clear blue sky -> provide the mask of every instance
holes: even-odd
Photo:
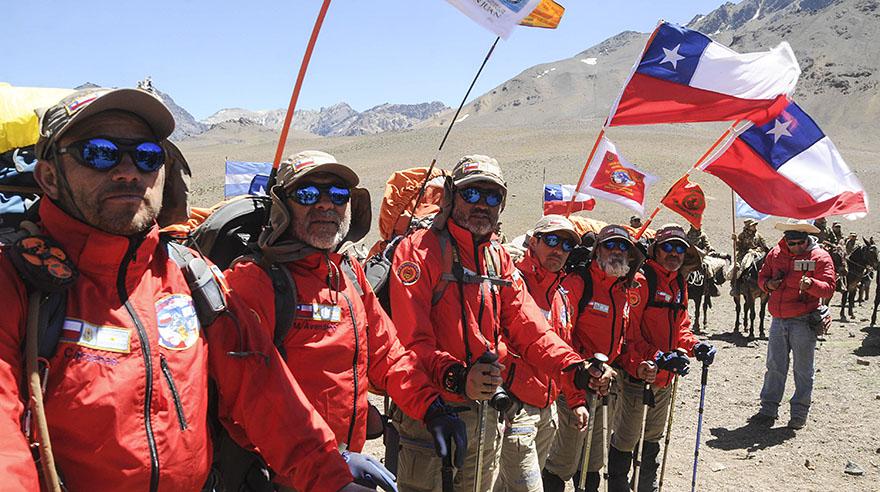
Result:
[[[149,2],[40,0],[6,2],[3,8],[3,35],[6,46],[2,53],[0,80],[23,86],[72,87],[87,81],[108,86],[132,86],[146,75],[151,75],[156,86],[201,120],[223,107],[266,109],[286,107],[297,72],[321,0],[228,1],[154,0]],[[441,0],[337,0],[332,3],[319,38],[297,108],[314,109],[344,100],[360,111],[385,102],[414,103],[438,100],[456,107],[495,36]],[[471,97],[481,94],[533,65],[569,57],[623,30],[650,31],[660,17],[680,24],[716,8],[723,0],[658,1],[644,0],[609,2],[598,0],[559,0],[568,9],[557,31],[520,27],[497,48]]]

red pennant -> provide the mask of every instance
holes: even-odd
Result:
[[[669,209],[679,214],[683,217],[697,229],[701,229],[702,214],[705,208],[705,197],[703,192],[698,184],[690,182],[687,175],[673,185],[661,202],[665,206]]]

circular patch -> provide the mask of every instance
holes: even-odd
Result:
[[[159,345],[172,350],[184,350],[193,346],[199,337],[199,323],[191,296],[180,294],[173,294],[155,302],[158,325]]]
[[[630,289],[627,293],[627,298],[628,304],[632,307],[638,306],[640,303],[640,295],[637,289]]]
[[[404,285],[412,285],[420,278],[420,268],[416,263],[410,262],[404,262],[399,267],[397,271],[398,277]]]

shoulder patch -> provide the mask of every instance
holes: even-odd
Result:
[[[158,300],[155,305],[157,314],[159,345],[172,350],[184,350],[193,346],[199,338],[199,322],[191,296],[180,294],[174,294]]]
[[[628,290],[627,294],[627,298],[628,304],[632,307],[638,306],[640,304],[641,300],[639,292],[637,288],[633,288]]]
[[[396,273],[401,282],[406,286],[412,285],[418,281],[420,277],[420,267],[415,262],[408,261],[401,264],[398,268]]]

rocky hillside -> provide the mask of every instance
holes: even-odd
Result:
[[[383,104],[359,113],[344,102],[318,110],[296,110],[293,120],[293,128],[323,136],[351,136],[380,133],[386,131],[404,130],[447,109],[444,103],[436,102],[409,105],[399,104]],[[271,129],[280,129],[286,112],[282,109],[254,111],[240,108],[222,109],[202,122],[209,125],[232,121],[248,120]]]

